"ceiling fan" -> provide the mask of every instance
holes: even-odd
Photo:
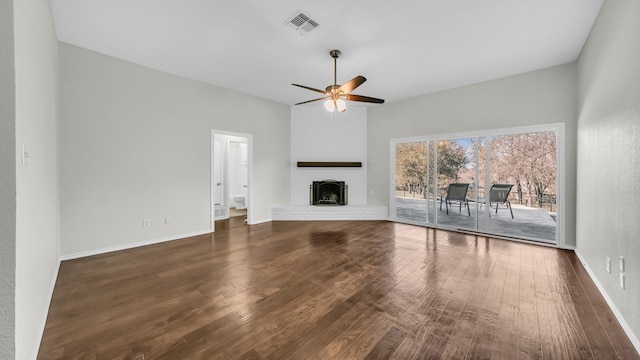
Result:
[[[294,104],[299,105],[322,100],[325,100],[324,106],[327,110],[332,112],[336,110],[340,112],[346,111],[346,104],[344,100],[382,104],[385,100],[366,96],[351,94],[352,91],[366,81],[365,77],[359,75],[342,85],[337,85],[337,59],[341,56],[341,51],[337,50],[331,50],[329,54],[334,60],[334,84],[327,86],[325,90],[318,89],[298,84],[292,84],[292,85],[310,90],[316,92],[324,94],[326,96]]]

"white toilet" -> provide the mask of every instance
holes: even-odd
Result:
[[[246,209],[245,199],[245,195],[233,195],[233,199],[235,204],[235,208],[238,209]]]

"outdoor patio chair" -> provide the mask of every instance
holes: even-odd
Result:
[[[459,212],[461,212],[462,205],[465,205],[468,211],[470,217],[470,211],[468,201],[466,197],[469,185],[468,183],[451,183],[448,187],[446,197],[440,197],[440,210],[442,210],[442,203],[445,202],[446,212],[448,216],[448,207],[454,202],[459,204]]]
[[[512,220],[514,217],[512,209],[509,199],[508,199],[511,189],[514,185],[510,184],[493,184],[490,189],[489,199],[490,205],[489,203],[490,210],[495,204],[496,215],[498,210],[498,207],[502,205],[509,209],[511,214]],[[485,202],[484,199],[479,199],[480,209]],[[490,215],[491,212],[489,210],[489,217]]]

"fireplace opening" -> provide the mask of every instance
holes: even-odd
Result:
[[[347,205],[348,189],[348,185],[346,185],[344,181],[329,180],[315,181],[310,185],[310,205],[330,205],[334,206]]]

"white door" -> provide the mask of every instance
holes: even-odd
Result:
[[[213,164],[213,184],[214,220],[220,220],[228,217],[228,206],[226,206],[225,197],[224,166],[224,158],[222,142],[221,140],[215,138],[214,142],[212,158],[214,159]]]

